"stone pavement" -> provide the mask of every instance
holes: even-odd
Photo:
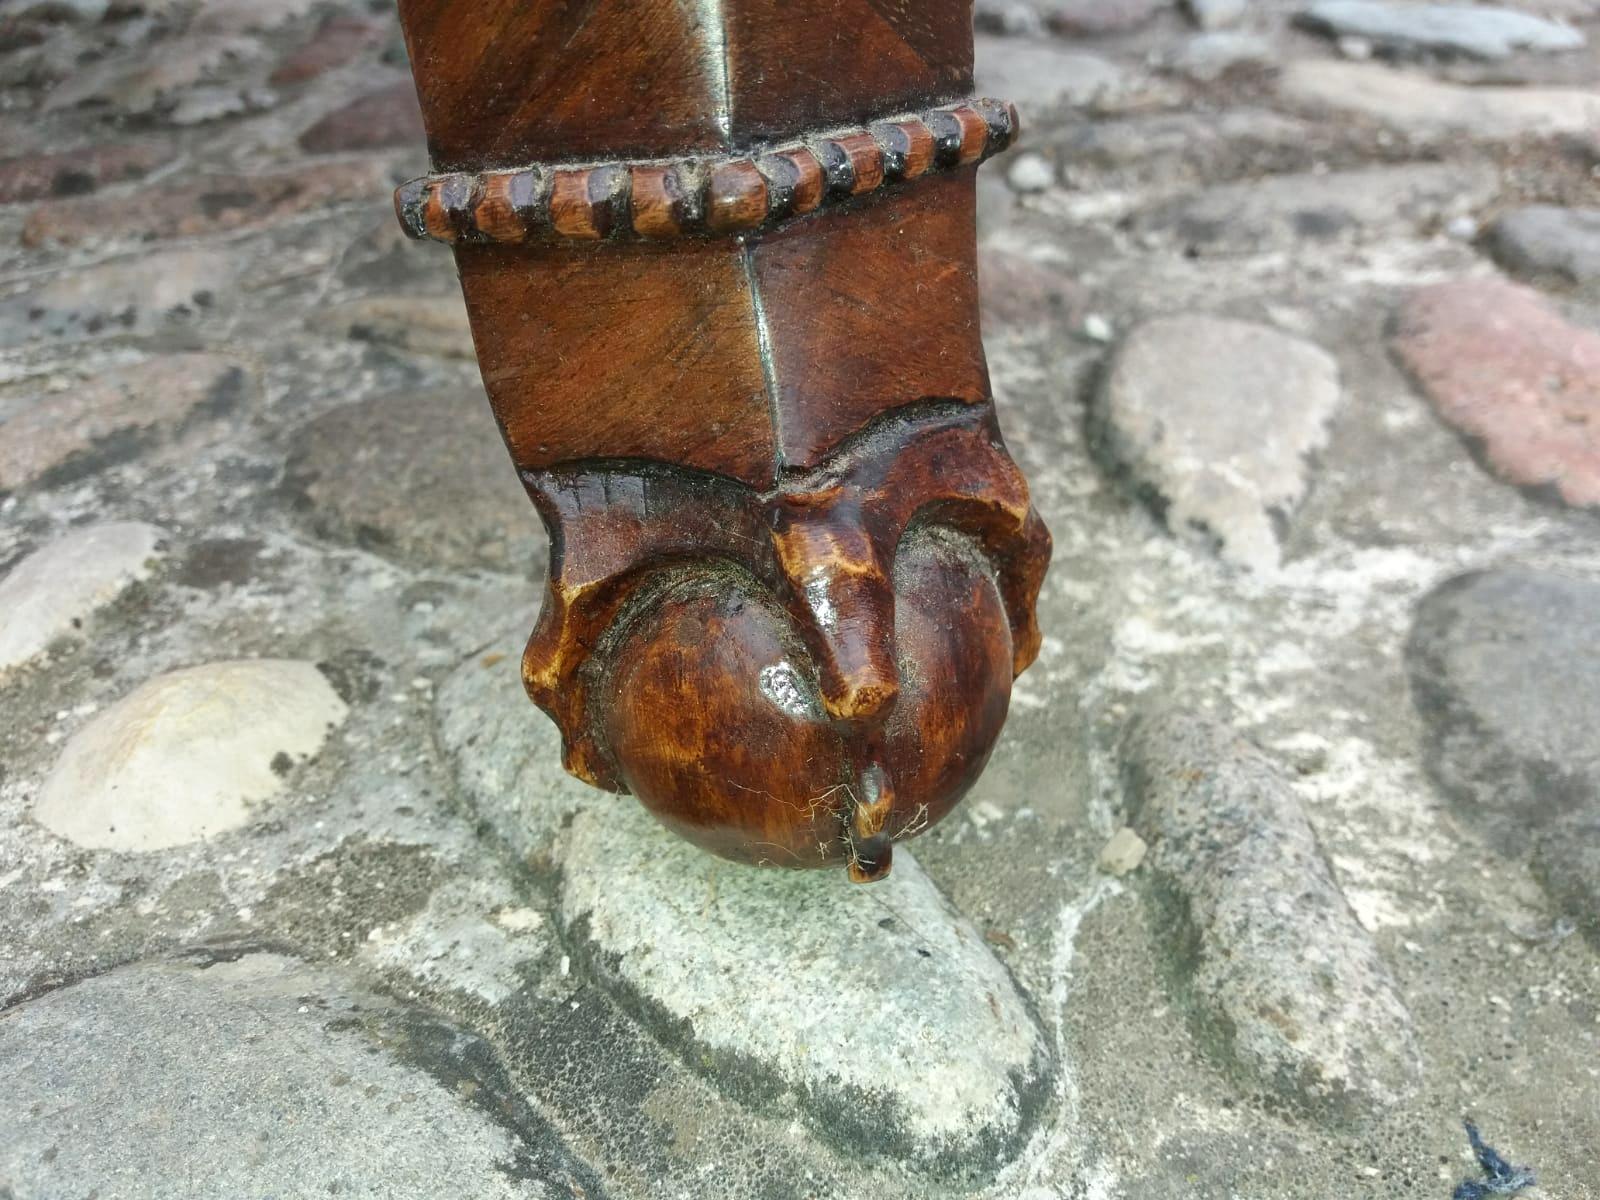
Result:
[[[1440,1197],[1475,1173],[1462,1116],[1562,1200],[1600,1194],[1600,0],[1511,0],[1515,9],[1322,0],[979,0],[981,88],[1023,107],[1025,148],[985,169],[981,242],[987,346],[1004,428],[1056,538],[1041,661],[1019,681],[1005,738],[974,795],[876,885],[731,868],[665,839],[629,800],[592,793],[561,775],[552,728],[521,696],[515,662],[538,602],[543,538],[497,443],[446,252],[402,243],[387,188],[424,165],[402,46],[390,8],[274,0],[3,0],[0,17],[0,1187],[0,1197],[317,1196],[1215,1198]]]

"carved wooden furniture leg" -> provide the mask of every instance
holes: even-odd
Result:
[[[997,430],[978,327],[974,221],[975,168],[1016,136],[1015,110],[971,95],[971,0],[399,0],[436,172],[399,188],[396,208],[410,234],[453,244],[487,391],[517,469],[551,534],[549,594],[522,663],[527,692],[561,727],[568,771],[602,788],[633,792],[665,825],[714,852],[742,862],[808,867],[843,863],[858,881],[888,872],[892,845],[942,819],[980,773],[1004,720],[1013,675],[1030,664],[1040,643],[1033,610],[1050,544]]]

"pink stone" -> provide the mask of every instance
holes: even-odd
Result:
[[[302,83],[351,62],[368,49],[381,41],[388,29],[387,24],[359,16],[339,14],[326,20],[309,41],[285,58],[269,78],[269,82],[275,85]]]
[[[140,177],[175,158],[175,147],[153,142],[119,141],[66,151],[39,153],[0,160],[0,205],[92,192],[101,187]]]
[[[423,124],[415,86],[408,78],[367,94],[326,115],[299,136],[301,149],[316,154],[406,146],[421,150],[424,143]]]
[[[388,177],[380,161],[365,159],[308,165],[261,175],[216,175],[161,180],[130,194],[81,196],[47,202],[34,209],[22,226],[21,242],[34,248],[50,243],[69,245],[132,238],[144,240],[203,236],[262,228],[315,210],[367,200],[376,208],[387,206]]]
[[[1480,446],[1489,467],[1503,479],[1518,486],[1549,490],[1572,506],[1600,506],[1600,333],[1570,323],[1534,289],[1495,279],[1463,279],[1419,289],[1403,304],[1391,346],[1398,360],[1411,373],[1443,419]]]

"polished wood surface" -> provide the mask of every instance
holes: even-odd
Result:
[[[634,793],[668,828],[727,858],[766,866],[844,866],[859,881],[887,873],[895,844],[937,823],[975,782],[1002,728],[1012,679],[1039,650],[1034,608],[1050,545],[996,424],[978,325],[973,182],[978,163],[1016,137],[1018,116],[1007,103],[972,97],[969,0],[524,0],[401,0],[434,169],[396,192],[407,232],[453,245],[487,392],[517,468],[552,537],[549,593],[522,663],[528,693],[561,727],[568,770],[599,787]]]

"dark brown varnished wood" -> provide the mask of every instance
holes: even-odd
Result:
[[[1014,108],[972,96],[969,0],[532,0],[510,7],[479,0],[401,0],[436,173],[401,187],[395,204],[407,231],[453,245],[486,388],[516,466],[552,537],[547,599],[522,662],[528,693],[561,727],[567,769],[598,787],[634,793],[668,828],[734,861],[787,866],[843,865],[860,881],[887,873],[894,845],[941,820],[979,776],[1003,724],[1012,681],[1040,646],[1034,611],[1050,544],[996,426],[977,321],[973,172],[1017,134]]]

